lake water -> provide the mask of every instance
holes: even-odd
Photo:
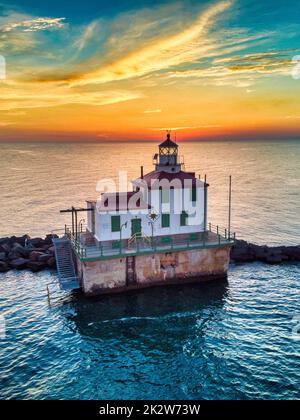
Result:
[[[300,398],[300,301],[300,264],[273,266],[256,263],[231,266],[227,283],[214,283],[199,287],[156,288],[126,295],[87,300],[77,293],[59,291],[55,272],[10,272],[0,275],[0,378],[0,398],[81,398],[85,399],[118,398],[180,398],[185,399]],[[0,236],[19,234],[43,235],[68,223],[68,218],[59,214],[59,210],[74,205],[84,205],[84,199],[97,197],[96,182],[105,177],[117,178],[117,170],[127,170],[130,178],[139,177],[139,166],[144,165],[144,171],[151,171],[151,156],[156,150],[156,144],[60,144],[0,144],[1,214]],[[181,152],[185,157],[186,169],[209,176],[209,221],[226,227],[227,212],[228,176],[233,176],[233,227],[239,237],[259,243],[280,244],[299,244],[300,218],[300,142],[295,141],[269,142],[180,143]],[[52,300],[48,306],[46,284],[50,284]],[[5,319],[6,335],[3,329]]]

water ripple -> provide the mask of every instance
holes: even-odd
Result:
[[[213,283],[209,285],[154,289],[126,295],[87,300],[77,293],[65,293],[55,290],[55,273],[44,273],[10,272],[0,276],[1,314],[5,313],[7,324],[7,337],[0,340],[0,399],[67,399],[135,398],[242,399],[300,398],[300,340],[292,339],[293,315],[300,313],[299,292],[300,265],[296,264],[267,268],[263,263],[231,267],[228,283]],[[46,289],[48,283],[52,284],[52,306],[48,307]]]

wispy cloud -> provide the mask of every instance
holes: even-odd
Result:
[[[21,60],[26,60],[27,65],[32,65],[32,58],[36,55],[43,57],[51,55],[48,45],[41,45],[41,39],[40,37],[43,32],[49,34],[51,29],[52,30],[60,29],[66,26],[65,23],[65,18],[36,17],[23,13],[9,10],[5,10],[5,12],[0,15],[0,52],[8,57],[10,62],[15,59],[15,54],[19,57],[23,54],[27,53],[27,57],[23,56]]]
[[[162,112],[161,109],[154,109],[152,110],[145,110],[144,113],[147,114],[160,113]]]
[[[288,115],[282,118],[290,120],[292,120],[292,119],[296,120],[300,119],[300,115]]]
[[[170,78],[195,79],[202,79],[205,84],[212,84],[219,86],[231,85],[242,88],[250,86],[255,83],[257,77],[272,75],[289,76],[291,69],[291,59],[290,55],[296,50],[287,50],[269,51],[250,54],[232,56],[215,59],[212,63],[204,67],[198,68],[170,71],[163,77]]]
[[[54,72],[37,74],[36,79],[42,82],[61,81],[68,83],[72,86],[82,86],[96,84],[102,84],[125,81],[133,78],[140,79],[139,84],[145,88],[155,86],[160,78],[194,78],[205,80],[205,84],[213,84],[217,86],[232,85],[239,87],[246,87],[252,85],[254,81],[254,76],[268,74],[287,74],[288,58],[284,58],[284,51],[279,52],[265,52],[233,56],[233,54],[251,47],[257,47],[266,43],[274,36],[274,32],[268,31],[251,34],[245,29],[240,28],[223,31],[216,30],[216,20],[234,4],[229,0],[216,3],[202,11],[186,30],[179,31],[174,35],[165,35],[161,37],[148,40],[144,46],[140,44],[142,29],[139,25],[134,31],[129,27],[127,36],[128,48],[123,45],[124,37],[117,33],[109,41],[108,46],[112,46],[113,52],[119,52],[121,56],[111,61],[110,52],[103,56],[102,63],[97,65],[98,55],[97,51],[92,58],[78,66],[71,74],[65,67]],[[86,26],[74,44],[81,52],[94,37],[99,27],[99,21],[94,21]],[[150,19],[150,24],[146,25],[144,16],[143,24],[147,33],[148,27],[156,27],[157,22]],[[125,54],[128,49],[132,50],[129,54]],[[138,45],[134,49],[134,42]],[[199,69],[195,64],[201,65]],[[92,67],[97,69],[88,70]]]
[[[0,122],[0,127],[4,127],[14,124],[13,122]]]
[[[79,36],[77,40],[76,40],[74,44],[78,49],[80,51],[84,49],[91,39],[93,39],[95,32],[98,27],[99,23],[98,21],[94,21],[85,26],[85,27],[83,31]]]
[[[123,80],[144,75],[156,71],[169,68],[169,67],[192,61],[199,56],[199,52],[198,48],[201,40],[205,43],[205,35],[210,27],[214,22],[218,15],[225,11],[232,5],[232,1],[222,1],[210,7],[199,15],[195,22],[187,29],[177,34],[155,42],[124,57],[95,71],[74,75],[70,77],[73,85],[82,85],[92,83],[105,83],[118,80]]]
[[[294,49],[284,49],[286,50],[267,51],[248,54],[231,56],[217,59],[214,60],[214,63],[237,63],[235,62],[242,63],[258,63],[265,62],[269,63],[286,57],[287,53],[298,51]]]
[[[17,29],[21,30],[25,32],[31,32],[53,28],[57,29],[63,27],[65,19],[64,17],[60,18],[41,17],[37,17],[32,19],[14,22],[9,23],[1,30],[4,32],[10,32]]]
[[[95,91],[91,92],[86,92],[74,89],[71,89],[64,85],[62,86],[58,84],[50,88],[43,84],[32,84],[24,85],[14,84],[3,86],[1,91],[0,110],[7,111],[11,111],[15,109],[26,109],[54,107],[66,105],[79,104],[83,105],[100,106],[109,105],[132,100],[142,98],[143,94],[137,91],[119,90],[106,90],[99,92]]]

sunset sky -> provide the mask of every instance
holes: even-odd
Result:
[[[167,128],[176,131],[178,139],[213,139],[278,138],[297,137],[300,133],[300,0],[277,0],[155,1],[113,1],[16,0],[0,1],[0,54],[6,60],[6,79],[0,69],[0,140],[114,140],[127,139],[140,140],[161,138]]]

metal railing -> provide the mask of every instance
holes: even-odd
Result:
[[[156,155],[158,156],[154,155],[153,155],[152,159],[152,163],[155,165],[159,165],[161,164],[160,161],[159,154]],[[184,156],[185,155],[177,155],[177,163],[175,164],[179,164],[184,166],[185,165]],[[164,156],[166,156],[165,154]]]
[[[150,237],[144,238],[143,235],[135,235],[134,239],[128,239],[100,242],[96,242],[92,245],[83,244],[86,233],[82,232],[77,232],[77,237],[72,233],[70,228],[66,226],[65,235],[70,239],[75,253],[82,260],[91,260],[111,258],[122,256],[129,256],[157,252],[165,252],[207,248],[225,245],[233,245],[235,241],[235,233],[231,233],[226,229],[222,229],[218,226],[209,223],[207,232],[195,232],[187,234],[170,235]]]
[[[69,239],[70,240],[74,250],[78,256],[82,259],[87,257],[87,247],[81,244],[81,239],[80,241],[81,236],[83,233],[83,231],[77,232],[77,235],[72,233],[71,228],[67,226],[65,226],[65,234]]]
[[[210,223],[208,224],[208,228],[210,232],[214,232],[218,235],[220,236],[220,235],[224,234],[224,238],[226,239],[235,241],[236,239],[236,234],[235,232],[231,232],[226,228],[221,228],[217,225],[212,225],[214,224]]]

